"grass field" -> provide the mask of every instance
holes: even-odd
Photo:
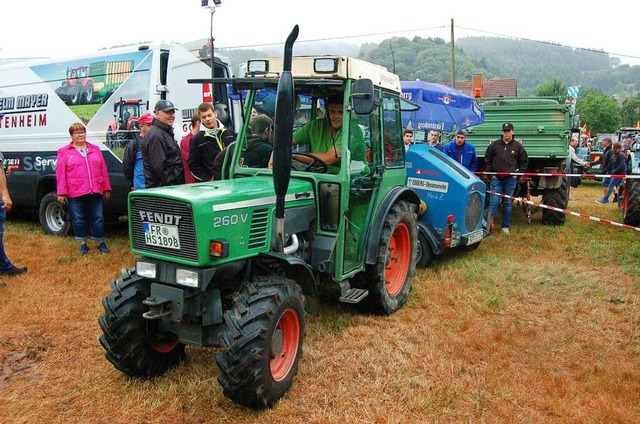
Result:
[[[640,423],[640,232],[573,217],[560,227],[541,226],[539,210],[530,225],[524,222],[521,208],[515,207],[511,235],[496,234],[487,238],[475,252],[456,252],[436,260],[431,268],[418,271],[408,305],[390,317],[364,316],[343,305],[324,305],[321,316],[308,316],[304,353],[292,389],[273,409],[257,412],[237,406],[220,392],[213,349],[187,348],[188,361],[161,377],[147,382],[128,378],[105,361],[97,319],[102,313],[101,298],[108,294],[108,282],[134,262],[126,241],[127,228],[108,228],[110,255],[98,255],[94,244],[89,255],[79,257],[74,240],[43,235],[36,223],[10,220],[5,231],[5,244],[12,261],[30,267],[27,275],[3,279],[9,286],[0,289],[0,423],[237,423],[430,423],[437,422],[508,423]],[[612,205],[599,205],[592,201],[603,194],[597,182],[587,181],[573,191],[569,209],[621,222],[620,212]]]

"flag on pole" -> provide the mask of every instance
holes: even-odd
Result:
[[[572,113],[574,113],[576,104],[577,98],[579,94],[579,86],[570,86],[567,90],[567,98],[564,104],[570,106],[570,109]]]

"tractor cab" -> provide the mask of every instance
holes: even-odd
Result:
[[[340,281],[363,269],[368,249],[367,236],[388,191],[395,186],[400,192],[405,179],[405,153],[402,136],[401,102],[399,78],[382,67],[356,59],[339,56],[293,57],[292,71],[294,86],[293,117],[293,130],[291,136],[291,153],[290,178],[311,183],[317,200],[316,233],[311,257],[314,270],[331,274],[334,279]],[[226,81],[242,103],[246,118],[252,109],[273,118],[276,114],[275,108],[277,92],[278,76],[283,70],[283,58],[249,60],[245,77]],[[243,157],[247,152],[246,142],[250,132],[249,119],[245,119],[234,149],[227,149],[222,174],[232,179],[271,174],[271,168],[247,168]]]

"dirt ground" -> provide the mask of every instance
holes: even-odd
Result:
[[[214,349],[187,347],[187,361],[161,377],[147,381],[128,378],[106,361],[99,339],[98,318],[103,312],[101,301],[122,267],[130,267],[135,259],[128,246],[126,228],[110,228],[108,243],[112,253],[100,256],[94,244],[86,256],[79,256],[73,239],[45,236],[34,222],[10,219],[5,230],[5,244],[12,261],[30,267],[26,275],[2,279],[8,286],[0,289],[0,423],[195,423],[222,422],[265,423],[404,423],[408,422],[565,423],[640,423],[640,233],[570,216],[561,227],[542,227],[537,211],[531,224],[524,223],[521,208],[515,207],[511,235],[493,234],[476,251],[457,251],[437,259],[430,268],[418,271],[407,306],[389,317],[365,316],[346,306],[324,304],[321,316],[308,316],[304,353],[292,389],[273,409],[254,411],[238,406],[224,396],[218,383]],[[586,182],[573,191],[570,209],[620,222],[620,214],[614,205],[598,205],[593,202],[602,191],[595,183]]]

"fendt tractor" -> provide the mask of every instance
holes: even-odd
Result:
[[[467,140],[476,147],[480,164],[478,169],[482,170],[485,151],[491,141],[500,138],[502,122],[512,122],[514,126],[514,137],[522,141],[529,157],[529,168],[519,172],[554,173],[563,173],[568,150],[571,133],[577,130],[578,117],[571,114],[569,106],[562,99],[546,97],[519,97],[515,98],[488,98],[478,99],[480,107],[485,111],[485,119],[482,124],[468,128]],[[543,204],[558,208],[565,209],[568,202],[567,179],[563,177],[535,176],[520,184],[520,190],[515,194],[524,198],[541,195]],[[565,215],[561,212],[542,208],[541,223],[548,225],[562,225],[565,221]],[[529,214],[533,211],[527,207],[525,211]]]
[[[273,169],[242,167],[248,129],[246,118],[241,128],[234,149],[226,149],[225,167],[230,177],[218,181],[134,191],[129,194],[130,243],[137,258],[134,266],[111,284],[111,293],[103,299],[104,315],[99,319],[106,358],[126,375],[148,378],[159,375],[185,360],[185,345],[217,347],[218,380],[225,395],[242,405],[258,409],[273,406],[290,388],[302,354],[306,314],[319,314],[319,301],[338,301],[352,304],[363,312],[384,315],[394,313],[407,302],[415,271],[419,198],[414,190],[405,186],[405,154],[402,138],[400,78],[381,67],[351,58],[336,56],[292,57],[292,48],[299,31],[297,25],[286,40],[284,58],[249,61],[245,77],[205,80],[217,84],[228,84],[245,102],[243,110],[247,116],[260,98],[275,97]],[[330,166],[311,152],[292,151],[292,133],[297,126],[323,115],[326,98],[337,95],[344,96],[341,138],[332,149],[340,159]]]

